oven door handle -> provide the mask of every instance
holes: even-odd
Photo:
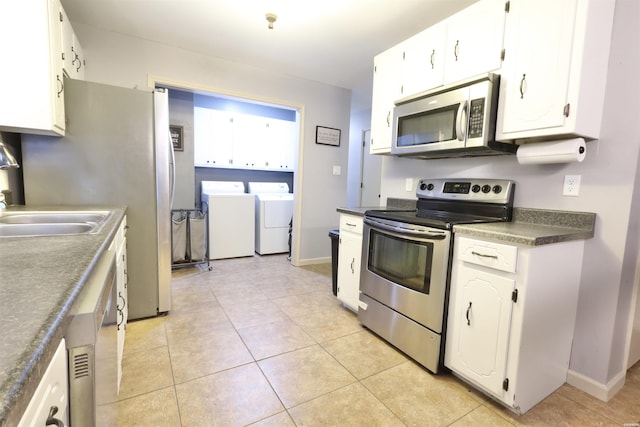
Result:
[[[398,233],[409,236],[423,238],[421,239],[439,240],[443,240],[447,237],[446,233],[441,232],[427,231],[420,231],[412,228],[388,225],[368,218],[364,218],[364,223],[376,228],[384,230]]]

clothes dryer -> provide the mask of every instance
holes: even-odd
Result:
[[[209,253],[210,259],[218,259],[253,256],[255,240],[255,213],[254,196],[245,192],[244,182],[208,181],[202,181],[201,198],[203,204],[208,211],[209,242]]]
[[[284,253],[289,251],[289,227],[292,220],[293,210],[293,194],[289,192],[289,187],[287,183],[271,182],[249,182],[249,193],[255,195],[255,252],[261,255],[280,253]]]

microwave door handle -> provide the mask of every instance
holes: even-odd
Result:
[[[468,109],[468,101],[465,100],[459,107],[458,109],[456,121],[457,133],[457,139],[460,141],[464,141],[466,138],[466,134],[465,130],[467,126],[462,127],[462,118],[463,114],[468,117],[467,111]]]

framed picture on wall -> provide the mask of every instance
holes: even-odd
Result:
[[[170,125],[170,131],[172,143],[174,151],[184,151],[183,138],[183,126]]]
[[[316,144],[319,144],[335,146],[340,146],[340,140],[341,130],[339,129],[332,128],[320,126],[316,126]]]

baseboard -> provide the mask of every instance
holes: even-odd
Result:
[[[568,370],[567,383],[586,393],[591,395],[605,402],[609,401],[617,392],[621,390],[624,385],[626,377],[626,371],[621,372],[608,383],[604,384],[598,382],[574,371]]]
[[[298,260],[297,264],[294,265],[299,266],[304,266],[309,265],[324,264],[333,262],[331,257],[322,257],[320,258],[302,259]]]

